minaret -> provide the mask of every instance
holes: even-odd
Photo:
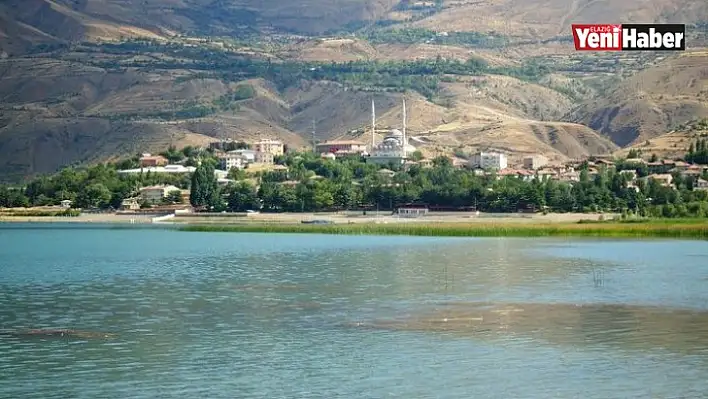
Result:
[[[372,116],[372,137],[371,148],[371,152],[373,152],[375,144],[375,108],[374,99],[372,98],[371,106]]]
[[[407,134],[406,130],[407,126],[407,123],[406,118],[407,120],[406,111],[406,107],[405,96],[403,99],[403,127],[402,125],[403,131],[402,129],[403,137],[403,150],[404,158],[407,154],[406,155],[407,142]]]

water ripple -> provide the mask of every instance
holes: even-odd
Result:
[[[5,229],[0,255],[0,397],[168,398],[189,396],[214,398],[461,397],[698,397],[708,390],[708,355],[705,276],[700,260],[707,253],[703,243],[667,242],[627,242],[581,241],[507,239],[436,239],[401,237],[345,237],[235,234],[191,234],[151,229],[91,230]],[[450,329],[433,323],[441,305],[488,302],[482,313],[497,319],[469,332],[469,322]],[[527,318],[494,312],[504,304],[526,308]],[[54,336],[22,333],[34,329],[64,329],[75,333]],[[650,259],[617,255],[623,250],[653,254]],[[22,245],[36,242],[31,251]]]

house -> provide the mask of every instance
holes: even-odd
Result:
[[[274,162],[275,157],[273,153],[269,152],[263,152],[257,151],[255,154],[255,161],[256,163],[269,164],[273,164]]]
[[[336,159],[336,155],[334,153],[328,152],[322,152],[320,155],[321,158],[325,159],[334,160]]]
[[[245,158],[249,163],[256,162],[256,154],[257,152],[253,150],[243,149],[236,149],[238,150],[229,151],[228,153],[232,154],[236,154],[244,156]]]
[[[528,169],[535,170],[545,166],[548,162],[548,160],[545,156],[541,155],[535,155],[533,156],[525,157],[523,160],[523,168]]]
[[[278,140],[265,139],[258,142],[254,143],[253,147],[256,152],[269,153],[275,156],[279,156],[284,154],[284,143]]]
[[[172,174],[189,173],[193,173],[197,168],[192,166],[187,167],[180,165],[167,165],[165,166],[147,167],[143,168],[122,170],[117,171],[117,173],[122,174],[129,174],[152,173],[163,173]]]
[[[234,150],[238,150],[241,148],[247,147],[246,143],[233,140],[234,139],[226,139],[209,143],[208,147],[212,150],[230,151]]]
[[[477,168],[486,169],[491,169],[500,170],[508,168],[508,160],[506,155],[501,153],[493,152],[480,152],[475,154],[470,158],[469,163],[469,167],[473,169]]]
[[[614,162],[611,161],[606,159],[597,159],[594,163],[598,166],[604,166],[608,168],[614,168],[615,166]]]
[[[360,154],[366,152],[366,147],[367,147],[365,143],[353,140],[337,140],[335,141],[326,141],[322,143],[316,145],[316,151],[320,153],[329,153],[345,155],[348,154]]]
[[[629,164],[640,165],[646,165],[646,161],[644,159],[640,158],[629,158],[625,160],[625,163]]]
[[[536,171],[536,175],[542,180],[546,178],[551,178],[555,177],[559,175],[559,172],[555,170],[547,168],[543,168]]]
[[[653,174],[647,177],[660,183],[662,186],[669,187],[672,185],[673,178],[671,174]]]
[[[72,201],[70,200],[62,200],[60,203],[60,207],[64,209],[68,209],[71,207]]]
[[[505,177],[515,177],[527,181],[533,180],[534,176],[534,172],[527,170],[504,169],[497,171],[496,175],[497,181]]]
[[[139,164],[141,168],[152,167],[163,166],[167,165],[169,161],[164,157],[159,155],[155,156],[148,153],[141,156],[139,160]]]
[[[221,168],[228,171],[234,168],[237,169],[243,169],[247,166],[249,162],[247,157],[240,153],[228,152],[218,156],[219,163]]]
[[[708,180],[705,180],[701,178],[699,178],[696,182],[694,186],[694,189],[701,190],[708,190]]]
[[[125,198],[121,203],[120,209],[123,210],[138,210],[142,207],[140,207],[139,199],[137,198]]]
[[[564,172],[552,177],[553,179],[561,182],[570,183],[579,182],[580,180],[580,173],[576,171],[572,171],[568,172]]]
[[[681,171],[686,171],[692,165],[688,163],[683,161],[676,161],[674,164],[674,170]]]
[[[421,205],[408,205],[402,206],[397,208],[396,212],[399,217],[405,217],[407,218],[424,216],[428,214],[428,210],[427,206]]]
[[[154,186],[145,187],[140,189],[140,196],[141,200],[148,203],[155,204],[162,202],[163,199],[167,197],[170,192],[175,191],[182,192],[178,187],[171,185],[158,185]]]

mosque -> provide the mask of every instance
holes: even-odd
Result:
[[[379,143],[375,145],[375,113],[374,104],[372,100],[372,149],[366,162],[377,164],[403,164],[416,149],[416,148],[408,143],[406,132],[406,107],[404,98],[403,103],[403,130],[394,129]]]

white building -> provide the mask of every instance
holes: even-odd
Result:
[[[494,169],[499,170],[508,168],[508,160],[506,155],[501,153],[493,152],[479,152],[471,157],[469,161],[469,167],[473,169]]]
[[[273,153],[269,152],[255,152],[255,161],[256,163],[269,164],[273,164],[274,162],[275,157]]]
[[[708,181],[700,178],[698,178],[694,186],[694,189],[703,190],[708,190]]]
[[[168,165],[164,167],[154,167],[134,169],[120,170],[116,173],[123,174],[127,174],[154,173],[178,174],[185,173],[193,173],[196,171],[196,167],[190,166],[186,167],[182,165]],[[215,169],[214,173],[217,178],[225,177],[228,173],[227,171]]]
[[[127,174],[152,173],[193,173],[197,168],[190,166],[186,167],[182,165],[167,165],[165,166],[149,167],[134,169],[120,170],[116,173],[123,174]]]
[[[428,208],[426,207],[409,206],[405,206],[397,209],[396,213],[397,213],[398,217],[411,218],[419,217],[424,216],[428,214]]]
[[[159,203],[172,191],[181,191],[178,187],[171,185],[159,185],[146,187],[140,189],[140,196],[143,201],[154,204]]]
[[[220,167],[225,170],[230,170],[233,168],[240,169],[244,169],[249,162],[247,157],[242,154],[231,152],[223,154],[218,157],[220,163]]]
[[[381,143],[374,145],[375,119],[375,113],[373,101],[372,102],[372,149],[366,161],[376,164],[404,164],[411,154],[416,151],[416,148],[408,143],[406,132],[406,104],[404,98],[403,103],[403,130],[394,129],[385,137]]]
[[[284,143],[278,140],[265,139],[254,143],[253,147],[256,152],[270,153],[274,156],[284,155]]]
[[[238,150],[229,151],[228,154],[238,154],[244,156],[249,163],[256,162],[256,151],[252,150],[244,149],[236,149]]]
[[[407,143],[404,133],[399,130],[395,129],[391,131],[391,133],[384,138],[383,141],[374,147],[370,155],[367,159],[367,162],[371,162],[377,164],[387,164],[391,163],[398,164],[403,164],[413,152],[417,151],[415,147]]]

